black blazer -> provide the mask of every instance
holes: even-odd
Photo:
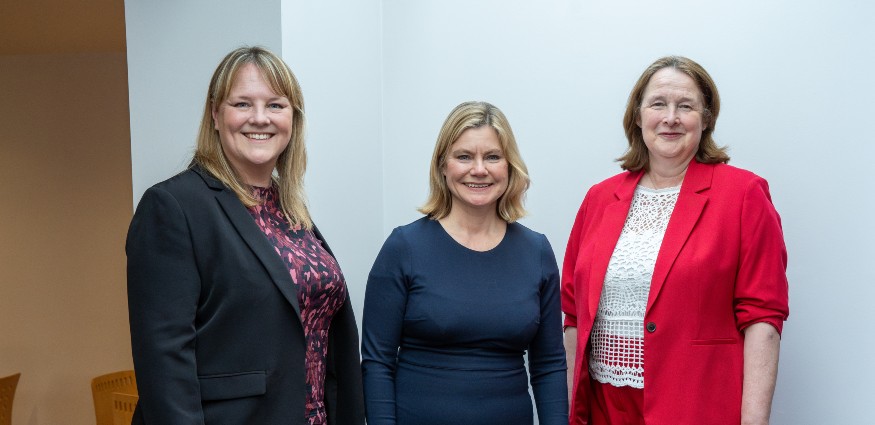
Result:
[[[234,192],[200,168],[193,168],[150,188],[139,203],[128,233],[126,248],[128,260],[128,296],[133,358],[140,397],[132,424],[156,425],[179,424],[305,424],[305,342],[295,287],[286,267]],[[329,425],[365,424],[357,330],[349,297],[330,325],[325,393]],[[317,237],[322,240],[321,234],[314,228]]]

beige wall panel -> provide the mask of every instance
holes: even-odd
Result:
[[[0,56],[0,249],[0,376],[22,372],[13,410],[13,423],[23,425],[83,425],[95,423],[89,381],[95,375],[132,367],[126,304],[124,238],[131,215],[130,144],[125,53],[93,53],[85,54]]]

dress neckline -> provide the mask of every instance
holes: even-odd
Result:
[[[438,220],[427,219],[439,228],[440,233],[446,237],[453,244],[469,252],[480,254],[485,254],[495,252],[506,243],[511,227],[514,223],[507,223],[503,237],[495,246],[487,250],[481,251],[467,247],[455,239],[444,227]]]

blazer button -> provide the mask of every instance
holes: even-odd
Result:
[[[647,331],[651,333],[655,332],[656,328],[656,324],[653,322],[648,322],[646,325],[646,327]]]

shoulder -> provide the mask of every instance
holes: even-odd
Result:
[[[521,249],[525,249],[532,252],[540,253],[541,257],[555,262],[555,255],[551,245],[547,237],[543,234],[530,229],[522,224],[517,222],[508,224],[506,237],[511,241],[511,245],[515,245],[514,250]]]
[[[636,175],[641,172],[624,171],[602,181],[593,187],[615,187],[630,178]]]
[[[513,259],[520,259],[521,253],[525,252],[533,256],[532,258],[540,262],[542,271],[549,273],[558,273],[556,259],[551,245],[546,235],[532,230],[516,221],[515,223],[508,223],[506,238],[508,241],[505,252],[512,252]]]
[[[765,179],[750,171],[726,164],[713,164],[707,166],[713,168],[712,185],[712,189],[719,191],[724,191],[736,193],[744,193],[754,188],[762,188],[768,190],[768,184]]]
[[[587,198],[592,198],[613,197],[618,190],[625,185],[629,185],[635,181],[640,173],[641,172],[633,172],[625,171],[606,179],[592,186],[587,193]]]
[[[216,193],[226,189],[222,183],[212,177],[204,171],[192,168],[183,171],[172,177],[156,184],[149,188],[144,194],[140,202],[147,202],[156,197],[169,197],[173,198],[182,205],[189,204],[196,206],[200,205]]]
[[[507,227],[507,235],[533,245],[540,245],[549,244],[545,235],[541,233],[537,232],[518,222],[509,223]]]
[[[154,185],[149,190],[158,190],[168,192],[172,194],[182,194],[203,191],[213,186],[221,188],[224,186],[204,171],[195,168],[191,168],[183,171],[168,179]]]
[[[642,172],[633,172],[625,171],[608,178],[590,187],[586,194],[578,212],[578,218],[590,211],[599,211],[609,204],[621,199],[631,199],[637,182]]]
[[[426,234],[433,233],[438,229],[440,225],[437,221],[429,219],[428,217],[422,217],[408,224],[396,227],[390,236],[390,238],[415,239],[419,238]]]
[[[748,181],[762,179],[761,177],[751,171],[726,164],[714,164],[710,166],[714,168],[714,174],[715,178],[731,179],[748,182]]]
[[[408,224],[396,227],[387,238],[383,246],[384,251],[389,250],[399,252],[409,250],[410,246],[422,243],[428,243],[429,238],[428,235],[435,233],[435,226],[441,226],[437,222],[426,217],[423,217]]]
[[[231,192],[221,193],[228,190],[217,180],[207,181],[209,175],[202,175],[199,170],[188,169],[147,189],[138,202],[135,216],[144,216],[153,215],[173,217],[189,216],[193,217],[190,221],[199,223],[212,218],[220,209],[216,201],[217,195],[232,196],[236,199]],[[239,207],[244,208],[241,202]]]

